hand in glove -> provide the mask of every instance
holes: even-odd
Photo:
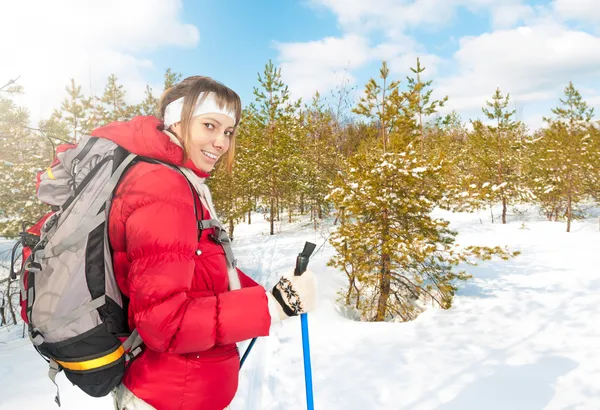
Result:
[[[292,272],[281,277],[279,281],[273,288],[272,292],[267,292],[269,304],[269,309],[273,323],[286,319],[292,316],[296,316],[302,313],[306,313],[315,309],[318,301],[317,288],[317,282],[314,273],[310,271],[305,271],[301,276],[294,276]]]

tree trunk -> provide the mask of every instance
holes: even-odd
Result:
[[[251,204],[251,200],[249,200],[248,202],[249,208],[248,206],[247,222],[250,226],[251,222],[251,217],[252,207],[250,206]]]
[[[317,206],[318,218],[322,220],[323,218],[322,208],[321,203],[317,201]]]
[[[300,214],[303,215],[305,211],[304,208],[304,193],[301,193],[300,198]]]
[[[233,236],[234,228],[233,218],[230,218],[229,221],[229,236],[231,240],[233,240]]]
[[[291,207],[292,206],[288,207],[288,223],[292,224],[292,211]]]
[[[501,140],[501,133],[499,128],[497,134],[498,159],[498,183],[500,186],[503,182],[503,156]],[[502,223],[506,225],[506,198],[504,192],[504,187],[501,188],[503,208],[502,217]]]
[[[571,227],[572,213],[572,195],[570,191],[568,195],[567,206],[567,213],[566,211],[567,217],[567,228],[566,232],[570,232]]]
[[[346,306],[350,306],[352,291],[354,287],[355,277],[354,275],[348,275],[349,277],[349,286],[348,291],[346,296],[346,300],[345,302]]]
[[[275,202],[273,197],[271,197],[270,202],[270,208],[269,213],[270,211],[270,235],[274,235],[274,228],[275,208]]]
[[[383,212],[382,247],[380,274],[380,293],[377,310],[376,321],[384,321],[386,316],[387,305],[390,294],[391,285],[390,264],[390,255],[385,252],[385,247],[389,229],[388,222],[388,210],[384,208]]]
[[[6,292],[7,296],[8,308],[11,315],[12,321],[13,319],[13,324],[17,324],[17,320],[16,316],[15,311],[12,304],[12,296],[10,292],[11,282],[12,282],[9,277],[9,279],[7,282],[7,290]]]
[[[12,303],[9,299],[8,308],[9,306],[9,311],[11,315],[12,321],[13,319],[13,324],[17,324],[17,320],[14,308],[13,307]]]

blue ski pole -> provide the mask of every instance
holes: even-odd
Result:
[[[307,410],[314,410],[312,383],[312,374],[310,356],[310,351],[307,314],[303,313],[301,317],[302,336],[304,365],[305,381],[307,404]],[[298,255],[294,275],[299,276],[305,272],[307,268],[310,256],[317,245],[306,241],[303,251]]]

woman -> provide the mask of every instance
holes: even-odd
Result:
[[[212,229],[198,230],[197,220],[217,218],[205,180],[220,159],[230,171],[234,158],[236,129],[240,121],[241,103],[238,94],[208,77],[190,77],[166,91],[160,100],[160,117],[140,116],[128,122],[118,122],[95,130],[92,135],[109,139],[138,155],[176,166],[170,167],[160,163],[139,162],[126,173],[115,192],[109,217],[109,235],[116,279],[122,292],[129,300],[128,313],[130,329],[137,329],[144,342],[144,351],[132,361],[121,384],[114,394],[116,409],[182,409],[222,410],[230,404],[238,387],[239,355],[236,343],[255,337],[268,335],[271,325],[291,316],[314,309],[316,305],[316,283],[312,271],[296,278],[291,271],[277,283],[272,292],[267,291],[228,262],[224,249],[218,242],[211,239]]]

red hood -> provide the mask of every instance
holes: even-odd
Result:
[[[91,135],[97,137],[105,138],[110,140],[132,153],[158,160],[175,165],[188,168],[195,172],[198,176],[205,178],[210,176],[206,172],[199,170],[190,159],[183,163],[183,149],[171,141],[168,135],[161,131],[162,121],[152,116],[136,116],[132,120],[125,122],[114,122],[102,127],[96,129],[92,131]]]

